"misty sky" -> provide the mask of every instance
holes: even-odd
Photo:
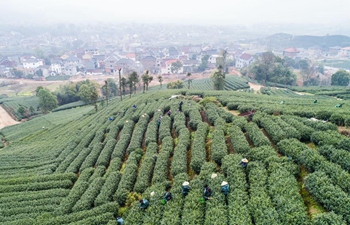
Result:
[[[129,22],[148,23],[152,22],[165,23],[215,25],[219,24],[224,25],[234,25],[238,24],[249,25],[263,23],[284,23],[307,24],[333,24],[338,23],[350,25],[350,0],[210,0],[178,0],[174,1],[160,0],[127,0],[123,1],[117,0],[7,0],[1,0],[0,7],[0,20],[6,22],[19,22],[23,23],[30,22],[38,23],[61,22],[79,23],[84,22]]]

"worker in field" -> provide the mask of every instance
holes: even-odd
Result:
[[[167,113],[168,116],[171,116],[171,110],[169,108],[169,111]]]
[[[124,221],[121,217],[117,217],[116,219],[117,225],[124,225]]]
[[[167,202],[171,200],[172,199],[172,195],[171,192],[166,192],[166,194],[164,196],[165,201]]]
[[[182,109],[183,101],[180,101],[179,106],[179,111],[182,112]]]
[[[212,189],[207,185],[205,185],[204,188],[203,194],[203,198],[206,200],[210,200],[212,196]]]
[[[143,199],[139,201],[139,208],[143,210],[145,210],[149,205],[149,201],[147,199]]]
[[[160,115],[157,121],[157,125],[159,129],[161,123],[162,117],[161,115]]]
[[[132,106],[135,110],[137,108],[135,103],[134,105],[133,103],[133,106]]]
[[[243,158],[239,164],[240,165],[243,167],[247,167],[249,161],[245,158]]]
[[[191,188],[190,189],[189,183],[190,182],[186,181],[182,184],[182,194],[185,196],[188,194]]]
[[[230,190],[230,188],[229,184],[225,181],[224,180],[221,184],[221,192],[223,192],[225,196],[227,196]]]

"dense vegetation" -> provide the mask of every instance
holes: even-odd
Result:
[[[350,145],[349,138],[337,133],[337,124],[348,125],[350,104],[345,104],[340,108],[333,107],[340,101],[327,97],[323,98],[315,105],[313,97],[293,95],[260,95],[243,92],[222,91],[187,90],[183,89],[143,93],[127,99],[113,99],[96,112],[91,105],[52,113],[1,130],[1,135],[6,147],[0,149],[0,221],[5,224],[115,224],[115,216],[122,216],[127,224],[299,224],[350,224],[349,209],[350,178],[348,162]],[[209,185],[214,193],[211,200],[201,201],[204,185]],[[235,116],[226,110],[244,112],[255,110],[255,115],[247,118]],[[186,198],[181,195],[181,184],[187,180],[192,188]],[[145,210],[139,210],[137,201],[142,198],[148,199],[151,205]],[[221,193],[220,183],[225,180],[230,184],[231,189],[227,196]],[[161,204],[166,191],[172,191],[173,199],[167,203]],[[250,161],[246,169],[239,165],[242,158],[246,158]],[[182,111],[178,111],[179,100],[183,101]],[[178,98],[169,100],[170,95],[179,94]],[[315,121],[312,117],[331,122]],[[198,96],[202,96],[204,100],[199,103]]]

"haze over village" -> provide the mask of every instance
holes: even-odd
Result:
[[[140,1],[125,2],[103,1],[99,6],[83,1],[44,1],[36,0],[27,5],[25,0],[3,2],[0,11],[0,77],[14,79],[21,78],[37,80],[57,80],[78,77],[116,75],[120,67],[124,76],[134,71],[140,74],[147,70],[154,75],[163,75],[168,78],[175,74],[182,75],[189,73],[202,75],[209,74],[216,68],[224,50],[229,74],[248,74],[247,69],[265,52],[270,52],[284,59],[287,66],[293,70],[297,77],[296,84],[301,85],[313,78],[312,85],[330,85],[330,76],[339,69],[350,70],[350,28],[349,3],[345,0],[332,1],[332,4],[315,1],[304,2],[300,1],[287,2],[259,1],[233,1],[228,3],[224,1],[207,3],[179,1],[167,6],[161,1],[151,1],[147,3]]]

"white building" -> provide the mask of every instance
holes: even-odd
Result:
[[[215,55],[211,55],[208,59],[208,62],[212,64],[216,64],[217,60],[217,58],[220,56],[216,54]]]
[[[34,69],[44,65],[43,60],[33,59],[35,58],[29,58],[31,59],[26,59],[23,63],[23,68],[26,69]]]
[[[55,73],[53,74],[58,74],[56,75],[62,74],[62,70],[63,64],[61,60],[52,60],[50,67],[50,71],[53,72]]]
[[[50,71],[55,72],[57,74],[61,74],[62,72],[62,65],[60,64],[51,64],[50,69]]]
[[[236,62],[235,67],[238,68],[242,68],[247,67],[253,63],[254,61],[254,56],[246,53],[243,53],[241,56],[236,59]]]

